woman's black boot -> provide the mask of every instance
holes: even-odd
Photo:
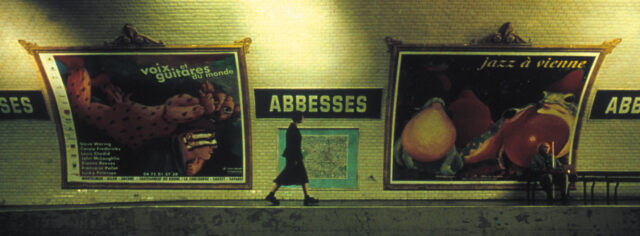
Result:
[[[304,205],[307,206],[312,205],[319,202],[319,200],[309,196],[305,196],[304,201]]]
[[[270,192],[269,195],[266,196],[265,199],[266,200],[270,202],[274,205],[279,205],[280,202],[279,201],[275,196],[275,193],[274,192]]]

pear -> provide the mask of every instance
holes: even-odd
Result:
[[[434,98],[427,101],[420,112],[413,117],[407,124],[402,131],[401,140],[403,148],[414,160],[422,162],[430,162],[439,160],[445,156],[450,151],[454,144],[456,139],[456,130],[453,123],[444,110],[444,101],[439,98]]]

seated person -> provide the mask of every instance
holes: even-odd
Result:
[[[549,143],[543,143],[538,146],[538,153],[532,158],[531,169],[535,178],[537,178],[544,191],[546,192],[548,201],[554,201],[552,191],[553,185],[554,185],[560,188],[560,193],[563,200],[567,199],[566,177],[567,173],[566,158],[554,159],[551,153],[551,149]]]

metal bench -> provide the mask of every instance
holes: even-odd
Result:
[[[609,188],[610,184],[615,182],[614,193],[614,201],[617,202],[617,197],[618,189],[620,182],[640,182],[640,171],[578,171],[578,181],[583,181],[583,197],[586,204],[587,198],[587,182],[591,182],[591,201],[594,202],[594,190],[596,182],[605,182],[606,186],[606,200],[608,204],[610,200],[610,192]]]
[[[518,180],[526,183],[525,187],[526,191],[526,201],[535,201],[535,193],[538,189],[538,183],[539,179],[528,174]],[[566,171],[564,176],[562,177],[566,178],[565,185],[567,197],[569,197],[571,190],[575,190],[576,175],[572,173],[568,170],[563,170],[563,172]],[[555,192],[559,190],[557,186],[552,182],[552,187]]]

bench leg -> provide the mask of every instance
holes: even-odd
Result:
[[[609,203],[609,194],[610,196],[609,191],[609,186],[610,184],[608,180],[606,183],[606,200],[608,205]]]
[[[583,200],[586,205],[587,202],[587,182],[583,180]]]
[[[569,199],[569,179],[568,175],[562,175],[562,178],[561,193],[562,200],[565,201]]]
[[[619,185],[619,181],[618,183],[617,181],[614,189],[614,200],[616,204],[618,203],[617,196],[618,189]]]
[[[528,181],[527,184],[527,196],[529,201],[535,202],[535,196],[536,186],[537,182],[532,181]]]
[[[531,188],[531,200],[532,198],[535,203],[536,199],[536,192],[537,182],[533,182],[533,188]]]
[[[530,201],[534,202],[535,200],[535,196],[536,186],[537,182],[535,181],[527,181],[526,186],[526,188],[527,200]]]
[[[595,183],[597,182],[593,181],[592,183],[591,190],[591,202],[594,203],[594,191]]]

